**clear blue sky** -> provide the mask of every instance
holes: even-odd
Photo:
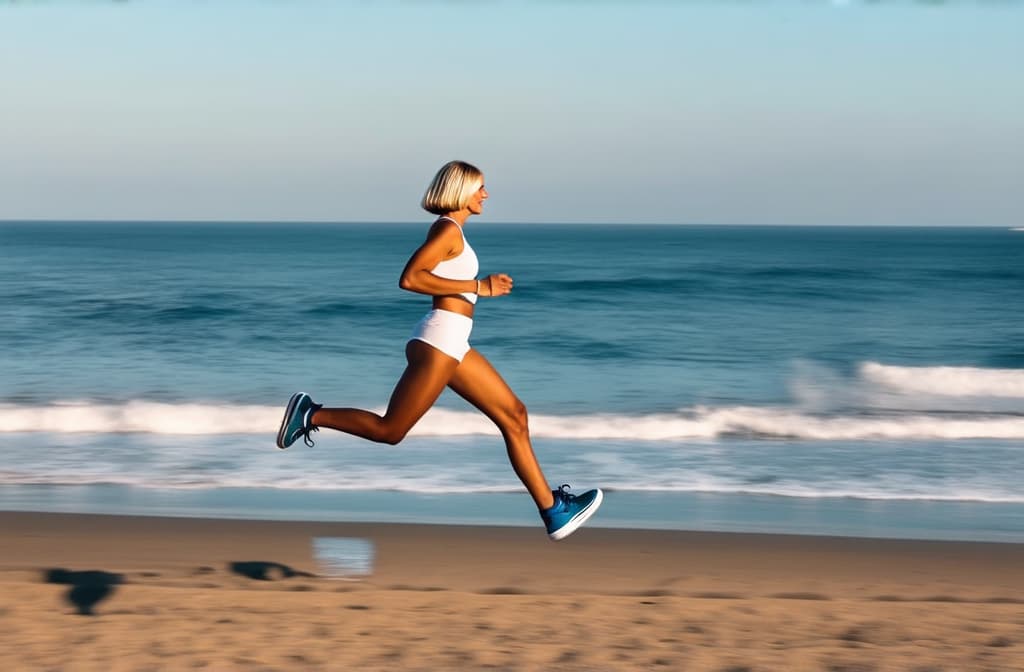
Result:
[[[324,2],[35,2],[0,5],[0,219],[130,219],[416,221],[425,217],[417,202],[437,166],[454,157],[474,162],[484,170],[491,195],[486,216],[490,221],[974,225],[1024,226],[1024,6],[1016,2],[827,2],[823,1],[529,2]]]

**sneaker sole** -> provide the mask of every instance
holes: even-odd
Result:
[[[278,433],[276,443],[277,447],[284,450],[288,447],[285,443],[287,429],[289,421],[302,397],[309,395],[301,392],[293,394],[289,401],[282,421]]]
[[[549,538],[553,541],[559,541],[569,536],[585,523],[597,510],[603,502],[603,491],[597,488],[597,495],[593,502],[585,509],[581,511],[573,518],[558,530],[548,534]]]

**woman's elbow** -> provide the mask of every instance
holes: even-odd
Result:
[[[408,274],[402,274],[399,279],[398,284],[401,289],[408,291],[415,291],[415,283],[413,278]]]

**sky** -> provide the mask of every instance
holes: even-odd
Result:
[[[418,201],[438,166],[451,159],[469,160],[484,171],[490,197],[485,215],[495,222],[1024,226],[1024,4],[1009,0],[896,1],[754,0],[601,1],[399,0],[358,1],[0,2],[0,220],[43,219],[411,222],[426,219]]]

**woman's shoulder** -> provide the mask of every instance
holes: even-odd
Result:
[[[447,219],[439,219],[432,224],[428,232],[425,245],[436,246],[444,251],[444,260],[450,259],[461,254],[465,246],[464,239],[461,229],[454,221]]]
[[[462,237],[462,231],[458,224],[452,220],[445,218],[440,218],[433,223],[428,231],[428,238],[440,237],[444,239],[451,238],[453,239]]]

